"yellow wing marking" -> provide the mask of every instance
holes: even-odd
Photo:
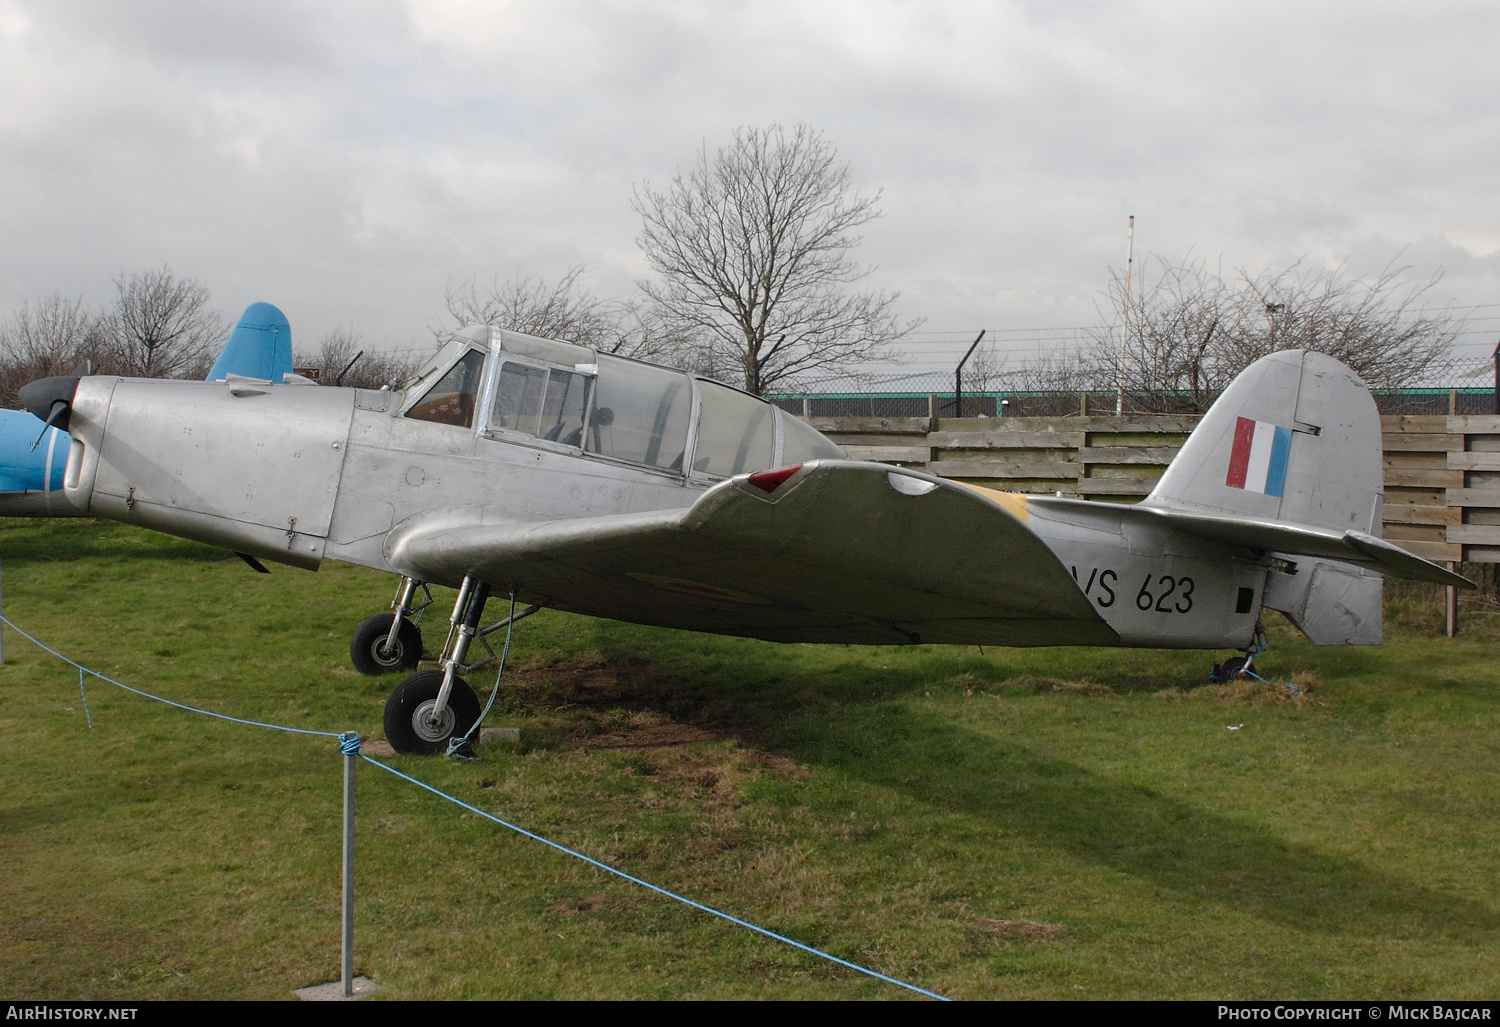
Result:
[[[1023,524],[1027,523],[1028,518],[1026,494],[1001,491],[957,480],[949,479],[953,483],[985,497],[997,504]]]

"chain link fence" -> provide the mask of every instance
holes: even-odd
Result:
[[[1076,370],[1077,388],[1028,388],[1021,374],[965,373],[960,396],[956,396],[952,371],[888,372],[843,375],[797,383],[765,397],[793,414],[814,417],[958,417],[1069,416],[1114,413],[1116,401],[1111,368]],[[1495,365],[1489,357],[1468,357],[1431,365],[1419,386],[1374,392],[1381,414],[1500,414],[1500,392],[1495,383]],[[1215,398],[1214,394],[1127,391],[1124,397],[1125,413],[1188,413],[1201,411]]]

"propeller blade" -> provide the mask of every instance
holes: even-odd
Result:
[[[19,390],[19,398],[27,410],[45,422],[47,427],[54,427],[67,431],[72,409],[72,404],[81,376],[76,374],[44,378],[27,384]]]
[[[55,422],[61,419],[66,423],[66,415],[70,413],[70,404],[59,400],[54,402],[48,417],[44,422],[42,430],[31,445],[30,451],[35,451],[48,430],[56,426]]]

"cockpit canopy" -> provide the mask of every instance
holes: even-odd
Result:
[[[484,436],[550,449],[579,452],[662,472],[698,478],[719,478],[822,458],[843,458],[841,450],[804,422],[747,393],[672,369],[508,331],[480,327],[454,339],[431,360],[409,390],[405,416],[479,431]]]

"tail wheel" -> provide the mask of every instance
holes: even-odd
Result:
[[[1245,669],[1248,659],[1244,656],[1230,657],[1222,664],[1215,664],[1210,674],[1210,679],[1215,682],[1223,683],[1246,678]]]
[[[359,625],[352,637],[350,647],[351,662],[359,673],[368,676],[377,676],[397,671],[415,669],[421,659],[423,643],[420,631],[415,625],[403,617],[394,645],[388,647],[387,642],[395,613],[383,613],[372,616]]]
[[[434,754],[446,751],[449,740],[467,733],[480,716],[480,704],[474,692],[461,678],[455,677],[443,712],[436,720],[431,716],[443,679],[443,671],[430,670],[411,675],[398,685],[387,700],[384,713],[384,727],[387,740],[398,753]]]

